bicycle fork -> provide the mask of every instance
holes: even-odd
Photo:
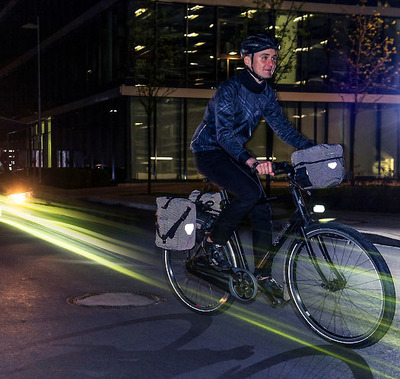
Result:
[[[292,224],[297,224],[306,247],[306,249],[311,261],[322,281],[321,286],[333,292],[344,288],[347,282],[343,274],[341,274],[334,264],[332,260],[326,245],[322,238],[319,236],[315,237],[316,246],[319,250],[329,270],[335,278],[330,280],[327,277],[324,273],[318,261],[317,255],[311,245],[310,240],[307,236],[304,225],[308,225],[312,220],[301,193],[297,188],[293,188],[293,194],[297,208],[297,216],[294,217],[295,222]]]
[[[329,280],[324,273],[321,268],[316,254],[308,239],[305,231],[303,227],[300,227],[301,231],[304,242],[309,256],[316,270],[322,281],[321,286],[326,289],[332,292],[345,288],[347,281],[343,274],[338,271],[331,258],[325,243],[319,236],[315,239],[316,245],[330,270],[330,272],[334,274],[335,279]]]

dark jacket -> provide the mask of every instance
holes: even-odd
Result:
[[[287,119],[278,103],[276,95],[272,88],[264,83],[260,85],[256,83],[246,69],[240,74],[227,80],[220,85],[214,96],[209,102],[205,112],[203,120],[194,133],[191,143],[191,148],[194,153],[211,150],[224,150],[237,161],[244,163],[253,156],[244,146],[251,136],[253,131],[263,117],[280,139],[298,149],[310,147],[314,144],[294,129]]]

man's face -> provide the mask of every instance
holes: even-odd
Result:
[[[262,77],[262,78],[267,79],[271,78],[276,68],[277,52],[275,49],[268,49],[260,51],[254,54],[253,61],[253,66],[254,72]],[[247,67],[251,69],[252,67],[252,61],[251,56],[247,56],[244,58],[244,62]]]

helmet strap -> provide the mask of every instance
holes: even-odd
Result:
[[[253,59],[254,61],[254,54],[255,53],[251,54],[251,70],[249,67],[248,69],[253,77],[260,81],[264,82],[268,79],[261,77],[263,76],[258,75],[254,70]]]

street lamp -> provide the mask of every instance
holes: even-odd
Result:
[[[39,183],[41,183],[41,179],[42,153],[42,136],[41,113],[41,66],[40,55],[41,57],[40,50],[41,50],[40,45],[40,23],[39,16],[37,16],[37,24],[30,23],[23,25],[22,28],[27,29],[35,29],[37,32],[37,82],[38,104],[38,122],[39,144],[39,158],[38,156],[39,162]]]

